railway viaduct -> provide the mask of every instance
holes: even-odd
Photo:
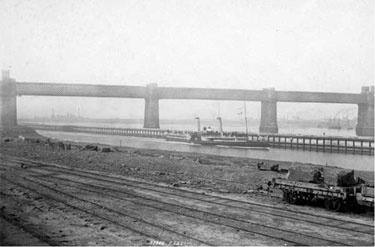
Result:
[[[3,71],[0,87],[0,127],[8,127],[17,126],[17,105],[16,97],[24,95],[43,96],[98,97],[135,98],[145,98],[144,128],[159,128],[159,100],[168,99],[188,99],[211,100],[257,101],[261,101],[261,121],[259,131],[262,133],[278,133],[277,116],[277,102],[304,102],[325,103],[354,104],[358,105],[358,120],[355,133],[359,136],[374,136],[374,87],[363,87],[360,94],[346,93],[301,92],[293,91],[275,91],[274,89],[252,90],[222,89],[158,87],[157,84],[149,84],[145,87],[137,86],[115,86],[99,85],[56,83],[17,82],[13,79],[9,77],[9,71]]]

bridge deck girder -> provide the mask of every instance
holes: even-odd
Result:
[[[17,95],[62,96],[89,97],[143,98],[148,98],[147,88],[139,86],[126,86],[82,84],[54,83],[35,83],[17,82]],[[155,93],[154,97],[160,99],[186,99],[209,100],[226,100],[249,101],[264,101],[268,100],[267,95],[261,90],[218,89],[196,88],[183,88],[157,87]],[[278,102],[334,103],[343,104],[373,104],[373,100],[369,100],[363,94],[343,93],[304,92],[298,91],[276,91],[272,99]]]

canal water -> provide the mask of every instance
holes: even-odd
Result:
[[[279,134],[301,134],[306,135],[329,136],[354,137],[356,136],[355,129],[334,129],[311,127],[305,127],[289,125],[279,125]],[[101,122],[52,122],[34,121],[20,122],[24,124],[28,124],[61,125],[69,125],[90,127],[119,128],[132,128],[143,129],[143,120],[136,120],[138,121],[125,123],[121,122],[106,122],[108,123]],[[185,122],[177,122],[162,120],[160,124],[160,128],[164,130],[170,130],[193,131],[197,129],[196,122],[189,120]],[[229,132],[245,132],[245,128],[244,123],[231,121],[227,122],[223,122],[224,127],[224,131]],[[219,130],[218,121],[214,120],[207,121],[201,122],[201,128],[210,126],[214,131]],[[248,128],[249,132],[254,133],[259,133],[259,124],[249,123]]]
[[[144,138],[96,134],[76,133],[49,131],[44,131],[38,130],[37,132],[46,137],[69,141],[82,142],[99,143],[117,146],[124,146],[137,148],[154,149],[166,150],[184,152],[190,152],[225,156],[264,159],[279,161],[301,162],[339,167],[358,170],[374,171],[374,156],[364,155],[341,154],[333,153],[327,153],[311,151],[294,150],[271,148],[270,150],[258,149],[241,148],[210,146],[203,146],[186,143],[172,142],[168,142],[163,139]]]

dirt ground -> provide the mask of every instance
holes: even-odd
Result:
[[[297,166],[308,170],[320,166],[308,164],[239,158],[155,150],[138,149],[123,147],[113,147],[97,144],[78,143],[53,141],[35,134],[16,137],[2,137],[0,152],[3,155],[26,158],[39,161],[48,162],[74,168],[84,169],[90,171],[100,171],[110,174],[122,175],[136,179],[154,182],[158,184],[166,184],[172,187],[219,194],[232,198],[280,206],[298,210],[304,210],[327,214],[324,208],[305,206],[301,207],[294,205],[289,205],[282,201],[280,191],[269,186],[268,182],[277,177],[285,178],[287,169]],[[6,200],[2,197],[2,207],[10,207],[17,211],[17,206],[25,210],[25,204],[30,206],[27,210],[35,210],[39,207],[50,207],[54,205],[38,205],[38,201],[28,199],[26,195],[22,194],[23,202],[18,201]],[[16,230],[12,231],[11,227],[15,228],[14,224],[6,228],[8,232],[2,231],[0,237],[2,245],[23,245],[23,243],[13,237]],[[355,221],[373,222],[373,214],[359,214],[348,212],[341,216]],[[96,224],[92,222],[84,222],[79,218],[74,218],[74,223],[70,220],[59,222],[55,220],[54,224],[66,225],[67,229],[69,224]],[[54,216],[47,212],[37,219],[41,225],[48,219],[53,220]],[[113,241],[105,244],[138,245],[137,239],[131,239],[126,243]],[[373,173],[359,171],[360,176],[368,180],[373,180]],[[28,237],[27,230],[19,226],[17,235]],[[29,236],[32,245],[38,245],[39,236]],[[280,165],[278,171],[272,171],[267,169],[276,164]],[[104,242],[93,240],[87,240],[86,244],[91,245]],[[9,225],[3,218],[0,222],[2,226]],[[323,169],[340,170],[340,168],[332,167],[325,167]],[[261,162],[265,170],[260,170],[258,167]],[[11,195],[17,198],[17,191],[13,191]],[[69,234],[56,232],[66,238]],[[72,242],[66,241],[69,245],[80,244]],[[96,231],[99,237],[103,229]],[[259,242],[262,246],[265,242]]]
[[[42,137],[33,136],[25,139],[15,138],[8,138],[9,142],[4,142],[7,138],[3,139],[1,153],[43,161],[92,170],[99,170],[111,172],[121,175],[128,175],[153,181],[171,184],[177,187],[185,187],[200,188],[225,193],[252,193],[268,191],[268,182],[275,178],[285,178],[289,168],[294,167],[310,170],[322,167],[333,174],[343,169],[337,167],[323,166],[306,163],[289,162],[219,156],[156,150],[140,149],[125,147],[111,147],[106,145],[96,144],[64,142],[72,147],[67,151],[59,140],[52,140]],[[375,181],[373,172],[356,171],[356,175],[368,181]],[[84,149],[85,145],[92,145],[98,147],[97,151]],[[279,165],[278,171],[269,171],[273,165]],[[102,152],[103,148],[108,148],[111,152]],[[261,162],[263,169],[257,168]]]

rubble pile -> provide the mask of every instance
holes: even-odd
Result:
[[[290,167],[286,179],[294,181],[311,183],[320,184],[324,184],[328,185],[335,186],[349,187],[357,184],[369,182],[374,181],[373,176],[364,176],[364,173],[359,174],[353,170],[334,167],[317,167],[309,169],[305,167]]]

